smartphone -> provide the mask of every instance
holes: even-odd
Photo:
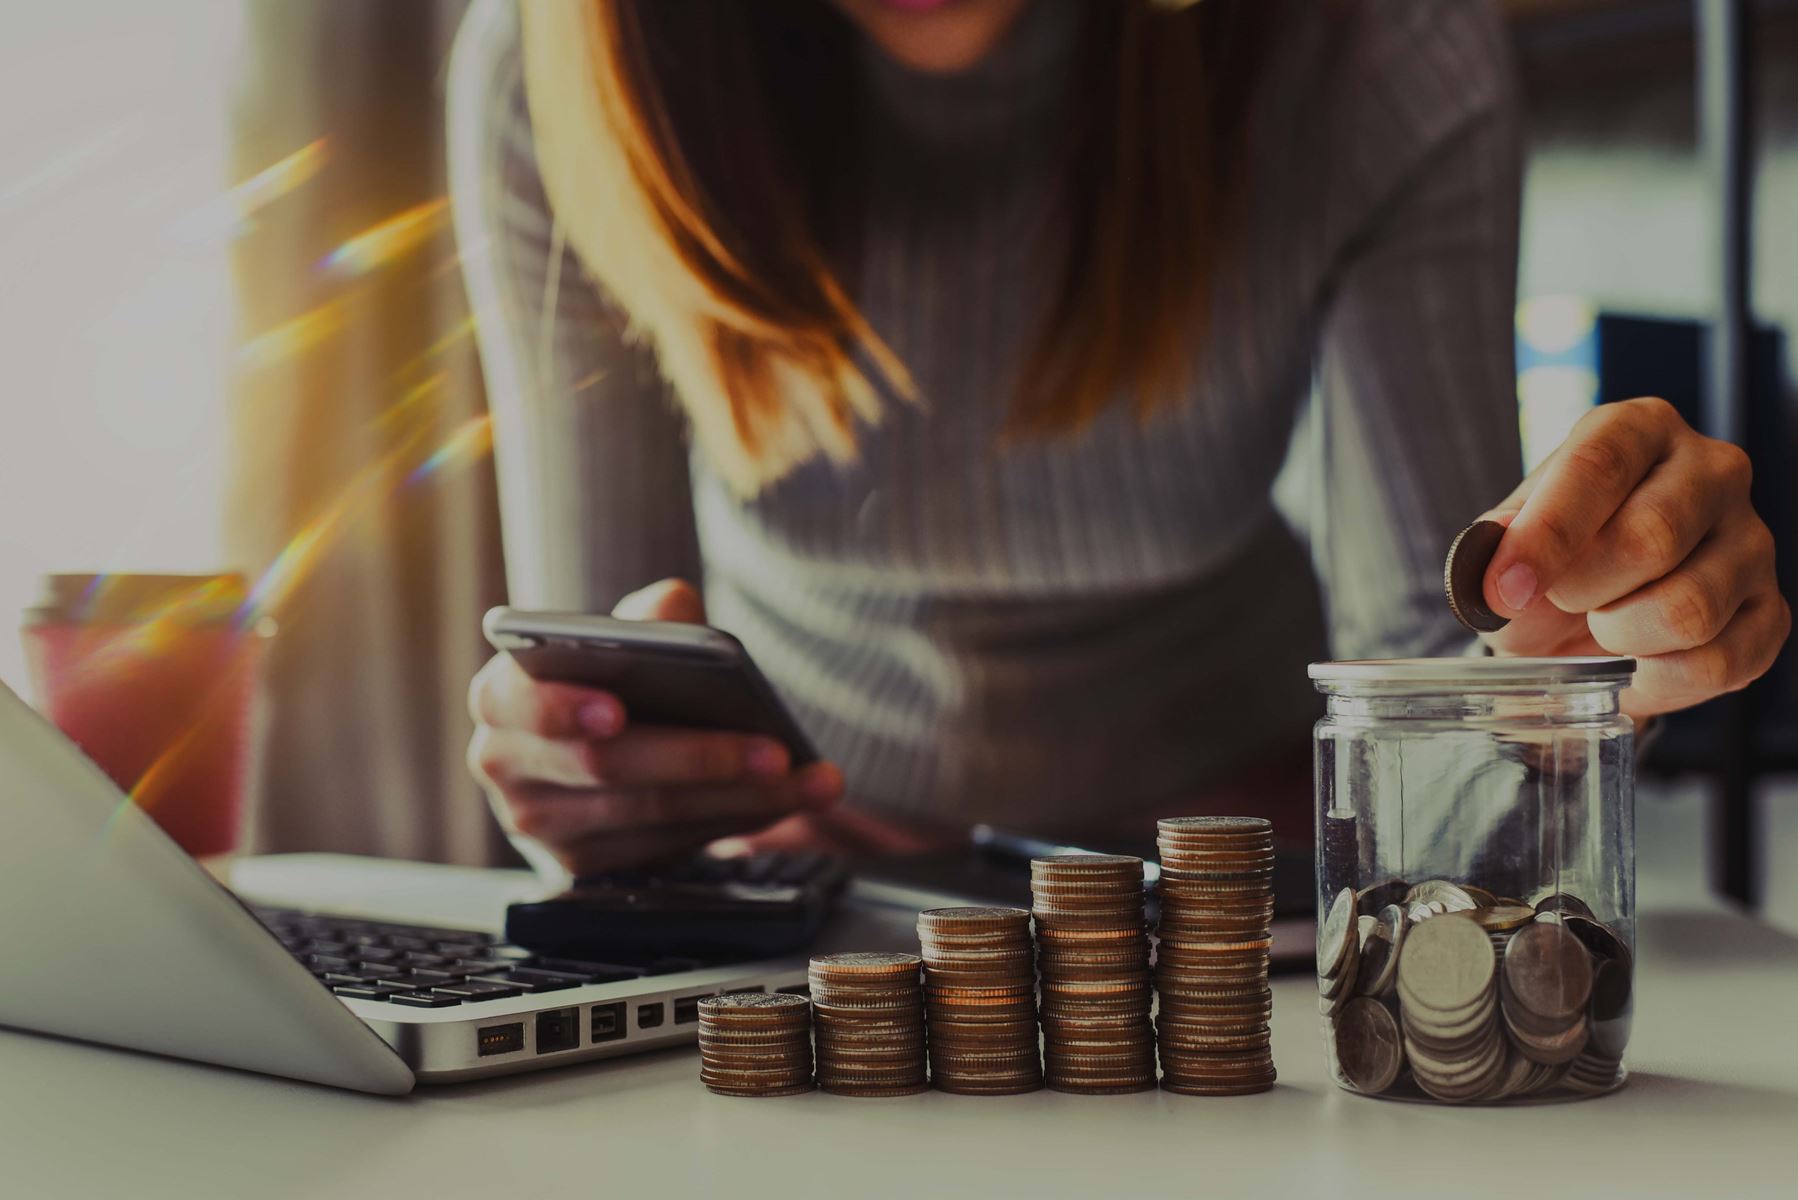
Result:
[[[580,684],[609,691],[621,701],[632,724],[681,726],[759,735],[777,740],[787,748],[794,768],[819,760],[813,744],[738,640],[722,630],[698,624],[627,620],[581,613],[523,611],[501,606],[488,611],[482,624],[486,636],[493,648],[508,654],[535,680]]]

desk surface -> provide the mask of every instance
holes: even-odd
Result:
[[[1455,1110],[1358,1098],[1338,1092],[1325,1077],[1310,980],[1275,981],[1274,1045],[1281,1084],[1264,1096],[1206,1100],[1151,1093],[1120,1097],[1026,1096],[988,1099],[931,1094],[892,1100],[852,1100],[819,1095],[760,1101],[712,1097],[699,1086],[694,1051],[673,1051],[384,1099],[0,1030],[0,1195],[39,1198],[429,1196],[433,1200],[589,1196],[957,1195],[1116,1196],[1123,1194],[1502,1197],[1788,1195],[1798,1176],[1798,941],[1723,911],[1660,911],[1642,917],[1639,996],[1629,1085],[1609,1098],[1528,1108]],[[428,892],[411,875],[383,907],[397,915],[430,911]],[[444,900],[451,911],[479,904],[465,887]],[[295,894],[297,875],[276,876],[269,890]]]

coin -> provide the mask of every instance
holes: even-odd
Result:
[[[1533,921],[1536,915],[1532,908],[1521,906],[1500,906],[1480,907],[1455,914],[1472,920],[1488,931],[1503,931],[1516,929]]]
[[[1510,941],[1504,958],[1503,981],[1508,1008],[1513,1000],[1529,1013],[1563,1021],[1582,1014],[1590,997],[1593,979],[1590,956],[1580,940],[1561,926],[1535,923],[1519,931]]]
[[[1493,982],[1496,962],[1487,934],[1471,921],[1430,921],[1418,924],[1409,931],[1399,965],[1398,982],[1401,998],[1426,1008],[1446,1013],[1464,1009],[1478,1002]]]
[[[1390,994],[1395,987],[1400,951],[1408,923],[1403,911],[1397,904],[1389,904],[1368,920],[1373,922],[1372,928],[1361,939],[1354,991],[1361,996],[1382,997]]]
[[[1497,521],[1479,520],[1462,530],[1451,543],[1444,566],[1444,591],[1451,612],[1462,625],[1475,632],[1496,632],[1510,623],[1491,609],[1484,599],[1483,584],[1485,573],[1505,534],[1506,527]]]
[[[1531,906],[1539,913],[1547,912],[1570,913],[1595,920],[1594,914],[1588,905],[1578,897],[1568,893],[1556,890],[1550,890],[1536,897]]]
[[[1412,887],[1405,898],[1410,902],[1427,904],[1438,912],[1467,911],[1480,907],[1480,901],[1468,889],[1446,880],[1431,878]],[[1492,893],[1486,892],[1485,896],[1490,897]]]
[[[1404,1053],[1398,1023],[1386,1006],[1369,997],[1358,997],[1345,1005],[1334,1024],[1334,1038],[1337,1064],[1344,1078],[1355,1090],[1367,1093],[1382,1093],[1395,1082],[1404,1064]]]
[[[1317,963],[1320,976],[1335,976],[1352,952],[1354,946],[1353,935],[1356,927],[1354,894],[1353,889],[1345,888],[1338,892],[1321,925],[1317,943]]]

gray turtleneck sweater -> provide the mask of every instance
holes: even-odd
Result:
[[[1188,393],[1143,424],[1121,406],[1078,435],[1048,442],[1000,441],[1013,372],[1055,277],[1036,230],[1054,234],[1048,185],[1080,0],[1037,0],[1003,45],[969,74],[917,75],[866,49],[871,185],[856,271],[861,309],[915,375],[924,404],[892,407],[852,468],[814,462],[744,503],[690,453],[665,390],[558,237],[534,163],[512,4],[478,0],[461,35],[450,77],[450,155],[454,209],[493,409],[511,603],[606,612],[621,594],[666,575],[702,579],[711,621],[741,637],[826,754],[846,769],[852,805],[931,824],[990,822],[1072,835],[1178,802],[1277,746],[1298,746],[1316,707],[1303,667],[1310,658],[1456,653],[1466,643],[1442,601],[1442,558],[1453,532],[1510,490],[1520,471],[1511,343],[1519,179],[1515,102],[1501,23],[1482,0],[1356,0],[1327,32],[1314,0],[1291,0],[1251,133],[1250,212],[1233,252],[1249,266],[1246,293],[1214,314]],[[1274,483],[1291,449],[1292,502],[1276,506]],[[1310,437],[1293,438],[1311,398]]]

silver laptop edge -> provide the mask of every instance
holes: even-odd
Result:
[[[805,958],[744,964],[432,1009],[408,1010],[380,1002],[338,998],[315,980],[235,898],[183,852],[55,727],[0,684],[0,913],[0,1025],[380,1094],[403,1094],[417,1081],[446,1083],[692,1042],[697,999],[738,987],[799,988],[805,983]]]

